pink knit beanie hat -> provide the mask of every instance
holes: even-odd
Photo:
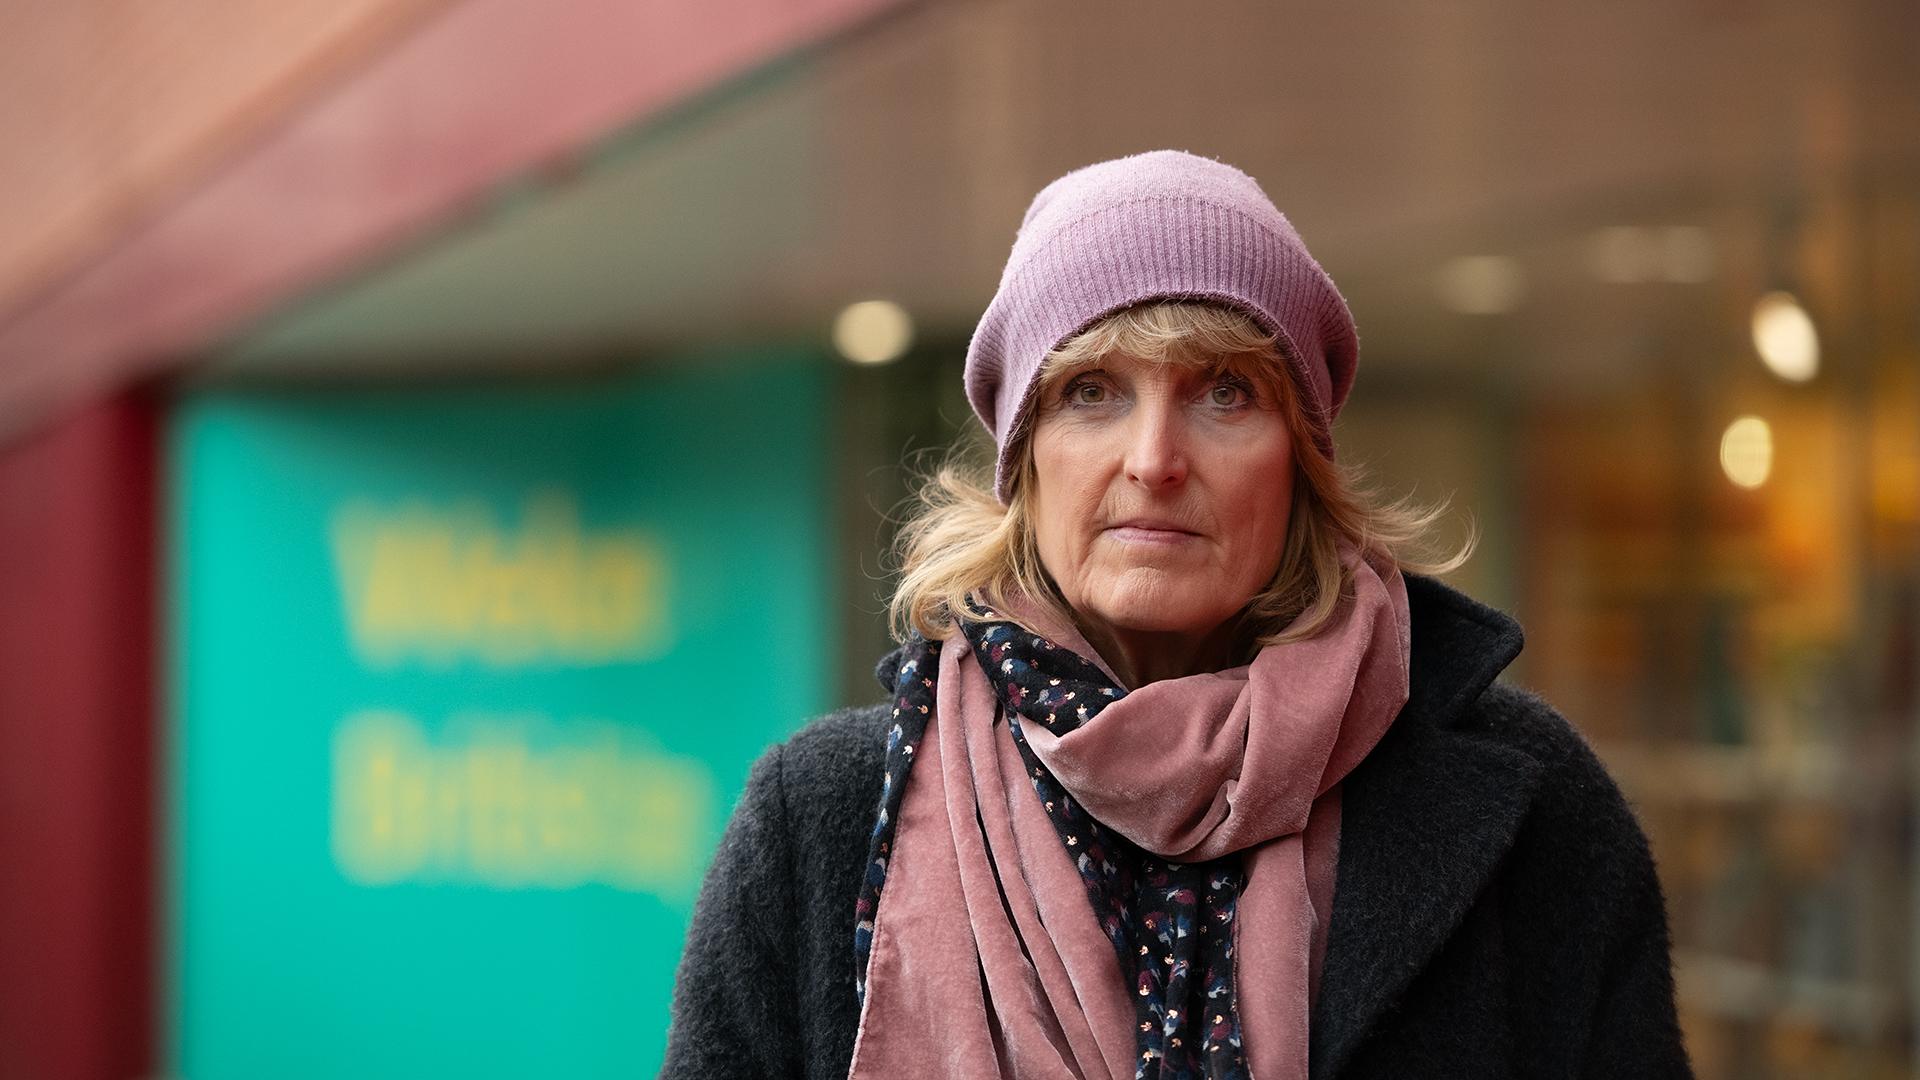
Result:
[[[1104,317],[1142,301],[1171,298],[1212,299],[1243,310],[1266,331],[1276,333],[1318,446],[1332,458],[1331,424],[1350,392],[1357,364],[1357,332],[1345,300],[1288,221],[1250,176],[1224,163],[1180,151],[1158,150],[1089,165],[1058,178],[1039,191],[1026,212],[998,287],[972,338],[964,370],[965,388],[972,407],[998,444],[994,495],[1005,504],[1016,463],[1010,435],[1021,427],[1044,356]]]

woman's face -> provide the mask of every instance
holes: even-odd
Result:
[[[1291,436],[1279,396],[1268,380],[1249,369],[1212,370],[1113,356],[1058,383],[1037,403],[1032,448],[1037,482],[1029,505],[1041,561],[1078,617],[1111,632],[1207,634],[1235,615],[1277,572],[1287,530],[1294,478]]]

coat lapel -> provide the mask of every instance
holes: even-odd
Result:
[[[1522,634],[1514,620],[1433,580],[1407,576],[1412,623],[1410,699],[1388,733],[1342,784],[1342,824],[1334,904],[1322,979],[1310,1029],[1311,1076],[1318,1080],[1337,1076],[1382,1012],[1391,1006],[1455,928],[1513,841],[1540,779],[1543,763],[1486,733],[1456,725],[1469,706],[1521,650]]]

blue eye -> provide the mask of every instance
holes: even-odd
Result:
[[[1245,380],[1235,376],[1224,376],[1209,390],[1209,402],[1217,407],[1230,408],[1248,403],[1252,397],[1251,387]]]
[[[1063,398],[1071,404],[1090,405],[1103,403],[1106,399],[1106,388],[1095,381],[1087,379],[1075,379],[1064,389]]]

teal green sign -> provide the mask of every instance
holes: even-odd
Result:
[[[701,876],[753,758],[827,703],[837,634],[829,572],[825,371],[799,357],[747,366],[734,361],[622,382],[489,392],[209,393],[182,402],[170,431],[172,634],[170,1071],[199,1080],[226,1078],[632,1076],[657,1072],[677,957]]]

